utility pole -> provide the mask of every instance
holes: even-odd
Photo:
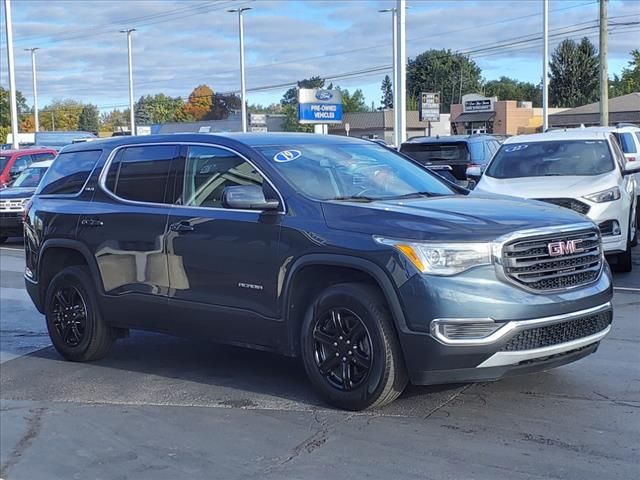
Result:
[[[379,10],[380,13],[391,13],[392,27],[392,56],[393,68],[392,79],[393,108],[394,112],[393,125],[393,141],[394,145],[399,145],[398,138],[398,80],[398,67],[396,58],[397,56],[398,43],[397,34],[397,10],[393,8]]]
[[[132,54],[132,39],[131,41],[132,33],[137,30],[133,28],[131,29],[120,30],[120,33],[127,33],[128,57],[129,88],[130,121],[130,127],[132,136],[136,135],[135,124],[134,100],[133,85],[133,77]]]
[[[397,120],[398,124],[396,140],[396,148],[400,149],[400,145],[406,140],[406,0],[397,0],[396,8],[398,45],[396,57],[397,71],[397,77],[396,81],[398,93],[398,101],[394,108],[397,112]]]
[[[54,112],[51,112],[52,129],[52,131],[55,131],[55,119]]]
[[[33,48],[28,48],[23,50],[27,51],[31,51],[32,68],[32,85],[34,100],[34,120],[35,132],[39,132],[39,120],[38,103],[37,92],[36,69],[36,60],[35,51],[39,49],[37,46]]]
[[[549,63],[548,58],[548,50],[549,46],[548,37],[548,14],[549,0],[543,0],[543,75],[542,84],[543,122],[543,132],[546,132],[549,126],[548,123],[548,68]]]
[[[239,31],[240,64],[241,101],[241,112],[242,132],[247,132],[247,114],[246,95],[245,72],[244,38],[243,15],[244,11],[251,10],[251,7],[243,7],[241,8],[230,9],[226,12],[234,13],[238,13]]]
[[[15,70],[13,47],[13,38],[11,12],[11,4],[10,0],[4,0],[6,29],[7,50],[9,81],[10,105],[10,110],[12,137],[12,149],[19,149],[18,134],[18,123],[16,91]]]
[[[599,24],[600,26],[599,35],[600,91],[600,126],[608,126],[609,122],[608,99],[608,14],[607,10],[608,6],[608,0],[600,0],[600,19]]]

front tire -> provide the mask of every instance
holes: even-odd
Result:
[[[53,345],[60,355],[68,360],[82,362],[100,359],[108,353],[115,339],[115,334],[113,328],[109,327],[103,319],[99,308],[93,280],[87,267],[77,266],[71,266],[64,269],[53,278],[48,287],[45,302],[45,313],[47,328]]]
[[[408,380],[400,345],[388,310],[379,290],[366,284],[346,283],[329,287],[319,295],[307,312],[302,329],[302,357],[307,375],[318,393],[329,404],[347,410],[361,410],[380,407],[393,401],[403,392]]]

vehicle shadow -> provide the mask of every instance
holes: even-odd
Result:
[[[82,364],[64,361],[52,347],[35,352],[14,362],[36,362],[27,369],[35,373],[26,373],[37,386],[37,391],[47,392],[47,400],[75,401],[94,403],[127,403],[277,409],[310,410],[331,408],[318,398],[306,376],[302,362],[297,358],[290,358],[271,353],[212,343],[204,340],[178,338],[145,332],[132,332],[131,337],[117,341],[109,355],[100,361]],[[416,399],[425,406],[414,413],[419,415],[450,395],[459,385],[420,387],[409,385],[403,395],[392,404],[378,411],[384,414],[403,414],[406,410],[416,411]],[[2,386],[5,393],[13,390],[13,385],[4,381]]]

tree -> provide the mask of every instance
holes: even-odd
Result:
[[[10,91],[0,86],[0,126],[10,127],[11,123],[10,102]],[[18,89],[16,93],[18,116],[20,120],[23,115],[28,114],[30,109],[27,105],[26,100],[22,93]]]
[[[196,87],[189,96],[188,100],[185,104],[183,110],[184,115],[196,121],[204,120],[210,113],[213,101],[213,90],[208,86],[203,84]]]
[[[90,104],[84,106],[79,117],[78,124],[78,128],[83,131],[97,133],[99,129],[99,112],[97,106]]]
[[[392,83],[389,75],[385,75],[381,85],[382,96],[381,100],[382,108],[385,109],[389,109],[393,108],[393,100]]]
[[[213,94],[211,110],[206,119],[216,120],[220,120],[228,118],[231,112],[235,110],[240,110],[242,103],[240,97],[234,94],[218,94]]]
[[[356,89],[351,95],[348,89],[342,89],[338,88],[342,95],[343,113],[360,112],[365,112],[369,110],[366,104],[364,95],[361,89]]]
[[[599,58],[595,47],[586,36],[578,43],[570,39],[562,41],[553,52],[550,63],[549,93],[551,105],[558,107],[567,107],[571,108],[594,102],[599,98]]]
[[[39,121],[41,129],[46,130],[53,130],[55,125],[55,130],[79,130],[79,118],[85,105],[80,102],[72,99],[64,99],[62,100],[54,100],[48,105],[43,108],[39,113]]]
[[[129,121],[129,109],[123,111],[115,109],[109,112],[103,112],[100,116],[100,130],[110,132],[122,131],[123,127],[128,127]]]
[[[492,80],[485,83],[484,87],[485,95],[490,96],[496,96],[500,100],[523,100],[533,102],[533,107],[541,107],[542,101],[541,96],[542,92],[540,87],[528,82],[523,82],[507,77],[503,76],[496,80]]]
[[[623,68],[620,76],[616,75],[610,83],[610,96],[612,97],[624,95],[631,93],[640,91],[640,49],[635,49],[630,52],[631,59],[628,63],[628,67]]]
[[[441,103],[443,113],[449,113],[450,105],[461,101],[461,94],[480,92],[481,82],[481,70],[474,61],[460,54],[454,53],[449,50],[429,50],[408,61],[407,69],[407,97],[417,100],[421,92],[440,92]]]
[[[159,94],[142,96],[134,106],[136,124],[145,125],[172,122],[177,121],[178,113],[186,106],[180,97],[171,97],[161,93]]]

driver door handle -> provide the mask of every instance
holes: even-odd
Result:
[[[195,230],[194,226],[188,221],[183,220],[172,224],[169,227],[170,230],[176,232],[190,232]]]

